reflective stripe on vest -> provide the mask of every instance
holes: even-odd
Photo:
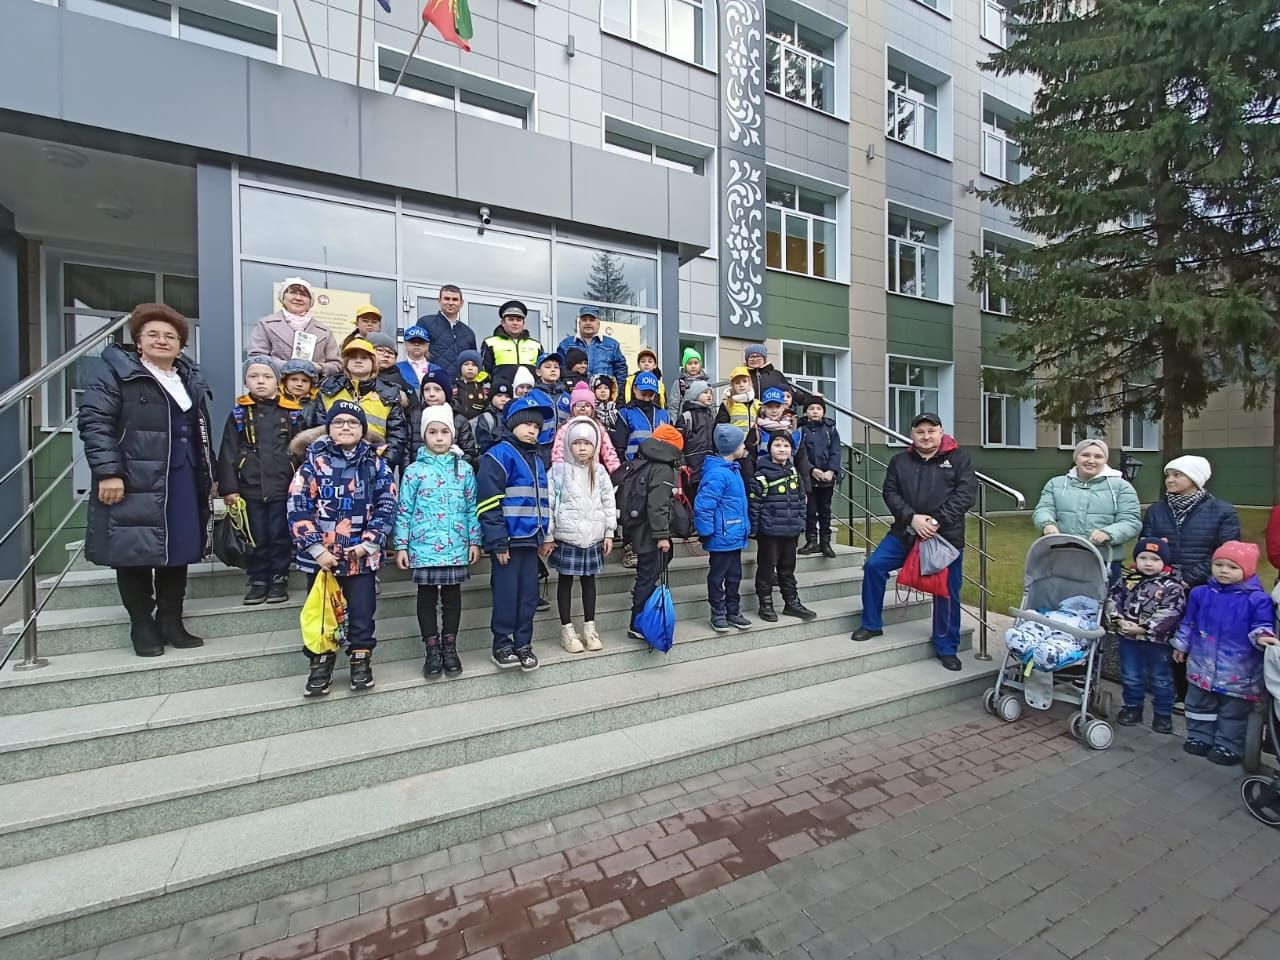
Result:
[[[489,347],[492,353],[495,367],[523,364],[535,367],[541,348],[539,342],[531,337],[526,337],[516,340],[501,336],[491,336],[484,341],[484,345]]]
[[[491,448],[485,455],[493,458],[501,464],[508,482],[500,498],[492,497],[478,505],[477,513],[485,513],[499,505],[510,537],[514,539],[543,539],[548,528],[550,515],[549,490],[542,462],[535,457],[533,466],[508,442],[502,442]]]
[[[323,402],[326,411],[338,400],[356,401],[365,413],[368,431],[381,439],[386,440],[387,422],[391,407],[376,391],[369,391],[356,400],[350,390],[343,389],[330,396],[324,397]]]
[[[771,492],[785,493],[789,491],[794,492],[798,490],[800,485],[798,472],[793,468],[790,474],[769,482],[760,474],[756,479],[761,485],[766,496]]]

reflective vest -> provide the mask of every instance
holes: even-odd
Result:
[[[628,441],[625,451],[625,460],[634,459],[643,440],[650,438],[654,429],[659,425],[671,423],[670,414],[664,409],[655,405],[652,420],[640,409],[626,405],[619,410],[619,415],[628,427]]]
[[[526,365],[535,369],[542,350],[539,341],[528,335],[515,340],[504,334],[494,334],[482,342],[491,352],[495,369],[506,366]]]
[[[760,403],[753,399],[748,405],[731,399],[725,399],[724,404],[729,417],[729,423],[747,433],[754,427],[759,414]]]
[[[550,514],[549,488],[545,468],[537,455],[528,460],[511,443],[503,441],[493,446],[484,455],[498,461],[505,473],[506,483],[503,494],[491,497],[477,505],[477,514],[481,515],[493,509],[501,509],[510,540],[533,540],[540,545],[544,541],[549,530]]]
[[[365,413],[369,433],[374,434],[380,439],[386,441],[387,423],[391,407],[380,395],[377,390],[371,390],[356,398],[351,389],[345,387],[331,395],[322,396],[323,406],[326,412],[338,400],[355,401]]]

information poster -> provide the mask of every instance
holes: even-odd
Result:
[[[372,294],[365,292],[313,287],[312,291],[315,298],[312,307],[312,316],[331,331],[339,344],[355,327],[355,313],[358,308],[370,302]],[[282,291],[282,284],[276,281],[273,285],[273,302],[279,305]]]
[[[616,322],[601,322],[601,333],[618,341],[621,351],[627,362],[628,370],[633,371],[637,370],[637,356],[643,345],[643,327],[639,325]]]

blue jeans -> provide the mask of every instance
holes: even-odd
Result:
[[[708,552],[710,567],[708,577],[708,598],[713,616],[729,615],[735,616],[740,614],[740,588],[742,576],[741,550]]]
[[[539,597],[539,558],[537,548],[526,546],[512,546],[509,550],[510,559],[506,565],[500,564],[495,557],[491,561],[491,593],[494,600],[491,617],[494,652],[509,643],[518,649],[532,645],[533,623]]]
[[[1121,636],[1119,640],[1119,654],[1124,706],[1130,709],[1142,710],[1147,692],[1151,692],[1153,712],[1156,717],[1171,717],[1174,695],[1171,649],[1168,645]]]
[[[337,577],[347,606],[346,642],[344,648],[347,653],[357,649],[373,650],[378,642],[374,638],[378,583],[376,572],[365,572],[358,575]],[[309,593],[317,574],[309,573],[307,579],[307,589]]]
[[[890,533],[879,544],[865,563],[863,573],[861,626],[870,630],[882,630],[884,597],[889,575],[903,566],[911,544]],[[963,571],[963,548],[948,569],[949,599],[934,598],[931,639],[937,656],[955,655],[958,651],[961,612],[960,599]]]

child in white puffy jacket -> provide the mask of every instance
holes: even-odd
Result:
[[[617,521],[615,496],[608,472],[600,462],[599,431],[595,421],[587,417],[575,417],[563,427],[559,438],[561,460],[553,463],[549,476],[551,495],[551,534],[556,543],[550,562],[559,572],[557,600],[562,629],[562,648],[571,653],[602,650],[602,645],[595,623],[596,577],[603,569],[604,558],[613,548],[613,534]],[[583,636],[579,639],[571,620],[572,589],[575,576],[581,580],[584,621]]]

